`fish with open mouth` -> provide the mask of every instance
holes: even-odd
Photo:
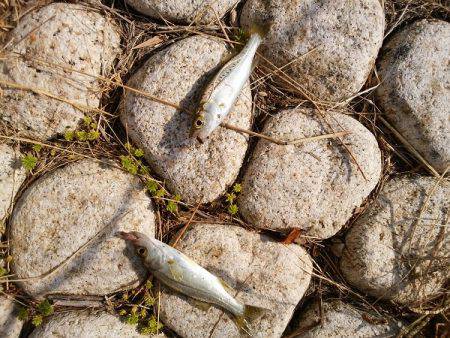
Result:
[[[254,60],[257,49],[262,42],[263,38],[267,31],[266,27],[254,25],[250,30],[250,37],[247,43],[240,53],[230,60],[215,76],[206,89],[201,99],[198,111],[192,125],[191,132],[191,136],[203,143],[220,124],[231,111],[242,89],[249,78],[254,66]]]
[[[150,238],[143,234],[138,232],[119,232],[117,235],[121,238],[131,243],[134,247],[137,253],[142,259],[145,265],[159,281],[172,289],[201,302],[200,305],[205,305],[214,304],[226,310],[232,314],[235,322],[240,331],[245,334],[251,336],[249,324],[263,315],[268,310],[265,309],[241,303],[232,296],[233,289],[226,284],[223,280],[212,274],[179,251],[172,247],[156,239]]]

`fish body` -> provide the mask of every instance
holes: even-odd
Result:
[[[224,308],[236,316],[242,316],[244,311],[244,306],[226,291],[225,286],[221,280],[177,250],[170,246],[162,242],[153,239],[153,245],[159,245],[159,250],[154,252],[162,257],[161,263],[156,266],[147,265],[154,275],[165,284],[179,292],[201,301],[214,304]]]
[[[241,330],[248,334],[249,330],[248,326],[249,322],[260,316],[266,310],[256,307],[242,304],[235,299],[230,293],[232,290],[225,282],[202,267],[176,249],[162,242],[155,239],[149,238],[143,234],[136,232],[125,233],[120,231],[119,236],[124,239],[131,242],[135,247],[138,254],[143,260],[144,264],[153,274],[158,280],[167,286],[185,295],[205,303],[214,304],[230,312],[234,317],[236,323]]]
[[[231,111],[237,99],[252,71],[253,67],[253,62],[257,49],[261,43],[263,38],[261,31],[255,31],[251,35],[249,40],[241,52],[229,61],[216,75],[206,89],[204,94],[201,100],[199,110],[193,123],[191,135],[196,138],[199,142],[203,143]]]

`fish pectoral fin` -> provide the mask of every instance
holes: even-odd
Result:
[[[219,281],[224,288],[227,292],[233,294],[235,290],[223,280],[221,278],[217,277]]]
[[[207,312],[211,306],[211,304],[198,300],[193,299],[193,305],[197,308],[205,312]]]
[[[175,260],[171,259],[170,258],[167,262],[167,263],[169,266],[169,270],[174,280],[178,282],[182,280],[183,280],[183,272],[179,265],[177,264]]]

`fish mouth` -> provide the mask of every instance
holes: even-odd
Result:
[[[190,137],[195,140],[201,144],[203,144],[205,141],[205,137],[201,135],[201,131],[199,130],[192,130],[190,134]]]
[[[128,241],[135,242],[139,239],[138,238],[135,234],[131,233],[129,233],[122,231],[118,231],[116,234],[116,236],[120,238]]]

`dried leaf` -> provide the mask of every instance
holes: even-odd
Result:
[[[300,229],[294,228],[288,235],[282,243],[285,244],[291,244],[297,239],[300,234]]]
[[[163,38],[160,36],[155,36],[151,38],[136,46],[132,48],[133,50],[136,49],[148,47],[153,47],[157,45],[162,42],[163,42]]]

